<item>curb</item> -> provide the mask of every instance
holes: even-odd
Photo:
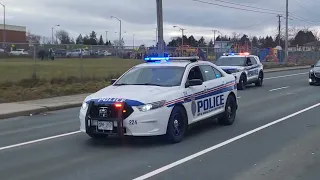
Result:
[[[285,70],[285,68],[281,69],[273,69],[275,68],[265,69],[264,71],[265,73],[274,72],[289,71],[294,70],[309,69],[311,68],[309,67],[289,67],[291,68],[287,67]]]
[[[54,111],[66,109],[72,108],[79,107],[83,104],[81,103],[73,103],[69,104],[59,105],[47,107],[42,107],[36,108],[29,110],[20,111],[3,114],[0,114],[0,120],[3,119],[11,118],[21,116],[30,116],[31,114],[34,115],[50,111]]]

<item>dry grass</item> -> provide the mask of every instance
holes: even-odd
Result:
[[[38,60],[35,61],[31,59],[23,58],[8,58],[6,59],[0,59],[0,82],[17,82],[23,79],[28,79],[33,77],[34,72],[36,72],[36,77],[40,79],[45,79],[50,80],[54,78],[58,78],[79,77],[94,78],[107,77],[114,74],[120,74],[124,72],[130,68],[135,65],[143,62],[143,60],[124,59],[108,58],[87,58],[81,59],[77,58],[65,59],[57,59],[53,61],[49,60],[42,61]]]
[[[132,60],[108,58],[102,59],[59,59],[52,61],[48,60],[44,61],[37,60],[35,66],[35,62],[31,59],[17,58],[12,58],[8,59],[0,59],[0,103],[21,101],[54,97],[59,96],[94,92],[109,85],[110,79],[118,77],[125,71],[135,65],[144,62],[141,60]],[[302,64],[289,64],[281,65],[273,63],[268,63],[263,66],[267,69],[272,68],[293,66],[302,65],[309,65],[315,62],[311,61],[307,61]],[[34,68],[36,67],[36,77],[32,76]]]

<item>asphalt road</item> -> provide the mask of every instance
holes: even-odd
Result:
[[[239,91],[239,108],[236,122],[233,126],[225,127],[219,126],[213,121],[203,122],[192,128],[185,140],[178,144],[167,144],[160,138],[135,138],[122,141],[115,139],[97,142],[90,139],[87,135],[77,132],[79,128],[78,115],[78,108],[52,112],[34,116],[14,118],[0,121],[0,179],[13,180],[75,180],[85,180],[92,179],[99,180],[118,179],[123,180],[136,178],[140,180],[144,179],[142,175],[155,179],[175,180],[179,179],[190,180],[214,179],[233,180],[256,180],[283,179],[290,180],[301,179],[305,180],[320,179],[320,146],[319,142],[320,134],[320,106],[315,106],[304,111],[300,111],[320,102],[319,87],[308,86],[307,70],[266,73],[263,87],[250,87],[243,91]],[[65,134],[73,131],[75,134]],[[28,145],[27,141],[34,141]]]

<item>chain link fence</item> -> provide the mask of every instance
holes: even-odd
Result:
[[[24,79],[41,79],[52,80],[72,78],[88,79],[93,78],[102,78],[109,79],[113,77],[117,77],[131,67],[137,64],[142,63],[145,56],[157,55],[157,47],[137,47],[127,46],[119,48],[111,46],[99,45],[80,45],[76,44],[60,45],[16,44],[12,44],[8,43],[4,49],[0,49],[0,82],[15,82]],[[269,49],[263,49],[253,48],[247,50],[252,54],[259,56],[260,60],[267,66],[305,65],[309,65],[317,61],[320,56],[320,51],[299,51],[289,52],[288,62],[284,61],[284,51]],[[165,52],[171,56],[193,56],[198,54],[199,48],[206,59],[214,62],[218,58],[225,52],[230,51],[227,49],[215,49],[212,47],[191,47],[187,46],[183,48],[179,47],[165,47]]]

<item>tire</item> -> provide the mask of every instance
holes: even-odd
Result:
[[[244,90],[246,87],[247,81],[246,76],[242,74],[240,77],[239,82],[237,85],[237,89],[240,90]]]
[[[188,124],[187,116],[183,108],[181,107],[174,107],[169,118],[169,119],[167,127],[166,138],[170,143],[178,143],[182,141],[187,130]]]
[[[219,118],[218,119],[219,124],[224,125],[232,125],[234,123],[236,115],[237,107],[237,103],[234,95],[229,95],[226,102],[225,109],[225,110],[222,116]]]
[[[255,86],[259,86],[258,87],[262,86],[263,82],[263,73],[261,72],[259,72],[259,74],[257,82],[256,81]]]

